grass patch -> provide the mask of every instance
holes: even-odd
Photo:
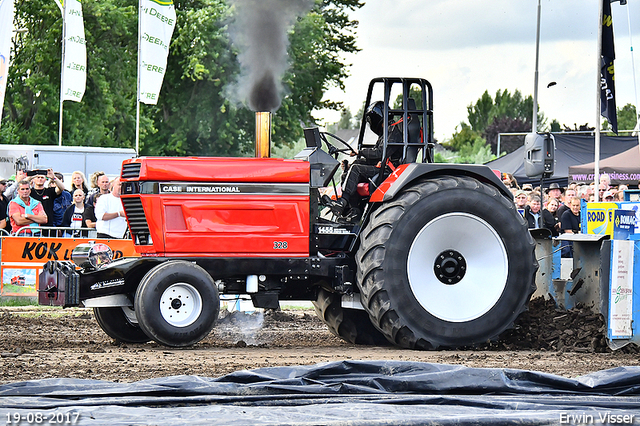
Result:
[[[9,307],[32,306],[38,306],[37,298],[18,296],[20,297],[10,296],[4,296],[0,298],[0,307]]]

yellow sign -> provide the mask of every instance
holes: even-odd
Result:
[[[1,238],[0,273],[0,296],[26,296],[33,297],[37,296],[38,277],[44,264],[51,260],[64,260],[71,261],[71,253],[77,245],[90,242],[107,244],[111,249],[115,259],[123,257],[130,257],[139,256],[135,250],[132,240],[126,239],[59,238],[48,238],[8,236]]]
[[[613,239],[614,224],[615,210],[620,208],[616,202],[592,202],[587,204],[586,212],[587,216],[587,234],[608,235]]]

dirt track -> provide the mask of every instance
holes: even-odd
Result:
[[[564,312],[555,311],[552,303],[537,300],[532,302],[531,311],[520,318],[515,329],[504,333],[499,342],[471,350],[412,351],[388,347],[374,347],[351,345],[333,336],[311,311],[286,311],[250,315],[235,313],[220,319],[219,324],[206,339],[189,349],[167,348],[154,343],[121,345],[114,342],[98,326],[90,309],[0,308],[2,339],[0,346],[0,383],[57,377],[87,378],[127,382],[172,375],[192,375],[216,377],[238,370],[283,365],[303,365],[348,359],[357,360],[388,359],[465,365],[472,367],[509,368],[540,371],[570,377],[619,366],[640,365],[640,357],[635,346],[613,352],[604,346],[602,321],[599,316],[580,309]]]

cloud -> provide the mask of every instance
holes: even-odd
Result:
[[[486,89],[493,96],[498,89],[519,90],[525,96],[533,95],[534,83],[537,2],[517,0],[404,0],[400,2],[369,2],[352,16],[359,21],[358,44],[362,51],[346,58],[352,65],[345,92],[334,89],[327,94],[328,99],[345,102],[354,113],[361,107],[370,78],[388,76],[422,77],[430,80],[434,89],[434,130],[440,142],[452,135],[457,125],[468,118],[466,106],[475,102]],[[542,0],[538,102],[549,121],[555,118],[562,124],[595,124],[597,92],[596,45],[599,7],[598,3],[573,0]],[[616,93],[618,107],[635,101],[629,46],[627,6],[612,5],[616,43]],[[636,44],[640,39],[640,22],[631,22]],[[631,1],[631,18],[640,16],[640,4]],[[339,114],[328,116],[327,121],[337,121]],[[549,81],[556,81],[557,85],[547,88]],[[640,61],[636,54],[636,65]],[[636,70],[638,84],[640,76]]]
[[[361,40],[366,40],[371,46],[405,48],[409,46],[416,50],[438,50],[459,49],[489,45],[518,44],[529,44],[535,41],[537,14],[537,2],[531,1],[497,0],[493,1],[461,0],[405,0],[390,4],[383,2],[369,2],[359,11],[357,16],[362,25]],[[576,0],[543,0],[541,4],[541,41],[577,41],[594,39],[597,33],[598,15],[598,2],[587,2]],[[617,14],[626,19],[626,11],[621,7],[614,7],[614,20]]]

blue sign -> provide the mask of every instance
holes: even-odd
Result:
[[[614,215],[614,220],[613,239],[618,240],[628,240],[630,236],[635,233],[636,221],[636,212],[632,210],[615,210]]]

